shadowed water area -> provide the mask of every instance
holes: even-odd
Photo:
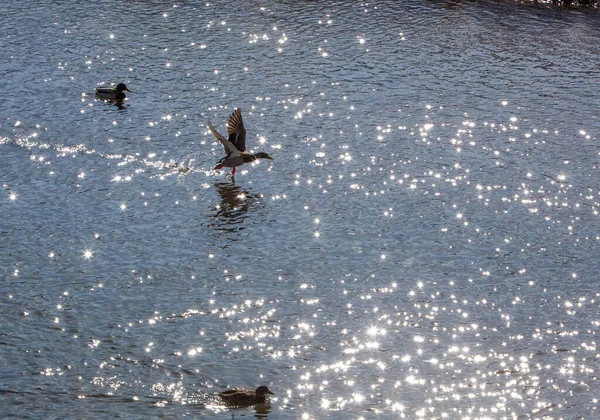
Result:
[[[600,12],[490,1],[462,2],[427,1],[317,2],[263,0],[242,2],[7,2],[0,28],[0,418],[78,418],[463,419],[592,419],[599,415],[600,239]],[[234,178],[213,168],[224,150],[206,127],[209,120],[223,134],[226,120],[236,107],[242,108],[249,150],[268,152],[274,159],[239,167]],[[255,388],[264,383],[274,394],[268,403],[246,408],[227,408],[214,394],[230,387]],[[132,91],[121,104],[95,98],[93,88],[123,81]]]

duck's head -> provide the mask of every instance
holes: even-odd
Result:
[[[266,159],[273,160],[273,158],[268,154],[263,152],[259,152],[253,155],[257,159]]]
[[[256,396],[259,397],[263,397],[268,394],[273,395],[274,395],[268,388],[267,386],[259,386],[256,390]]]
[[[123,83],[119,83],[116,87],[116,91],[119,92],[121,92],[126,91],[131,92],[131,90],[127,88],[127,86]]]

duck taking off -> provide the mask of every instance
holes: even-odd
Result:
[[[243,122],[241,111],[238,107],[231,115],[226,123],[228,139],[223,136],[208,122],[208,126],[214,136],[222,143],[226,156],[220,160],[215,167],[214,170],[222,169],[224,167],[231,167],[233,176],[236,171],[236,167],[246,163],[252,162],[259,159],[267,159],[272,160],[272,157],[263,152],[259,152],[252,154],[247,151],[245,142],[246,138],[246,131]]]
[[[119,83],[118,85],[114,86],[97,87],[95,90],[96,96],[104,99],[113,100],[123,100],[126,96],[124,92],[125,91],[131,92],[124,83]]]

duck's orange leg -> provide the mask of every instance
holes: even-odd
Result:
[[[232,170],[231,175],[234,175],[236,172],[236,167],[233,167]]]

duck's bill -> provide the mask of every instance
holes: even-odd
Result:
[[[128,88],[123,89],[127,91],[129,92],[133,92]]]
[[[219,170],[223,168],[223,165],[221,164],[219,164],[212,169],[214,170]]]

